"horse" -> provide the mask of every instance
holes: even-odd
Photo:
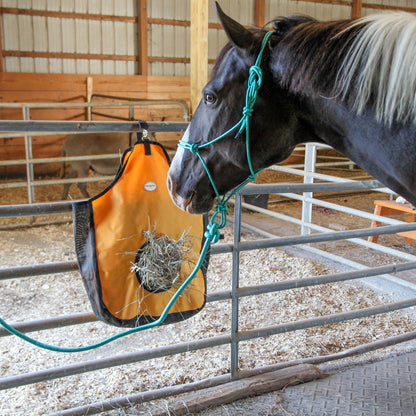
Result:
[[[202,98],[182,139],[183,147],[179,147],[169,170],[167,184],[172,199],[178,207],[190,213],[198,214],[207,212],[212,208],[216,195],[224,194],[242,184],[250,175],[287,158],[298,143],[317,142],[329,145],[352,160],[378,180],[416,206],[416,16],[402,12],[394,12],[355,19],[321,22],[307,16],[277,17],[272,23],[273,30],[265,46],[261,59],[262,83],[251,111],[247,140],[232,129],[245,110],[245,96],[248,86],[249,70],[258,56],[266,29],[260,28],[247,29],[224,13],[217,3],[218,15],[229,41],[218,56],[209,81],[202,92]],[[194,147],[200,150],[198,156],[190,150]]]

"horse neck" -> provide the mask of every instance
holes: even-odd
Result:
[[[384,184],[410,201],[415,201],[414,176],[414,167],[416,163],[416,127],[413,123],[387,125],[377,121],[375,113],[370,110],[359,116],[344,105],[325,98],[317,96],[306,100],[308,121],[314,132],[311,136],[315,136],[355,162],[362,168]]]

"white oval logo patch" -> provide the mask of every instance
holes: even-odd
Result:
[[[157,186],[158,185],[154,182],[148,182],[144,185],[144,189],[147,191],[152,191],[156,190]]]

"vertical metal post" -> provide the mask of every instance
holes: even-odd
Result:
[[[307,143],[305,146],[305,155],[304,178],[304,183],[313,183],[314,179],[308,173],[315,173],[316,153],[316,145]],[[302,202],[301,234],[303,235],[311,233],[311,229],[305,223],[312,223],[312,203],[304,200]],[[306,198],[313,198],[313,192],[304,192],[303,195]]]
[[[25,135],[25,147],[26,169],[27,182],[28,196],[28,202],[32,204],[35,200],[34,186],[32,185],[34,178],[34,172],[33,165],[31,161],[33,157],[32,144],[32,139],[30,135]],[[22,107],[23,113],[23,118],[26,122],[30,120],[30,111],[29,107],[24,106]]]
[[[237,194],[235,195],[234,214],[234,243],[232,257],[232,278],[231,299],[232,303],[231,310],[231,378],[233,379],[237,378],[239,370],[239,349],[238,342],[236,338],[236,335],[238,331],[239,299],[236,293],[239,286],[239,266],[240,254],[238,250],[236,250],[237,245],[240,241],[241,235],[241,195]]]

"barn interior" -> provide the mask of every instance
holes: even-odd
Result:
[[[349,189],[342,183],[374,181],[366,171],[330,147],[313,145],[299,145],[287,160],[259,174],[256,184],[276,186],[265,194],[243,195],[242,206],[230,207],[229,224],[211,258],[207,277],[208,299],[205,309],[193,318],[129,337],[100,349],[68,356],[36,349],[0,330],[0,410],[5,414],[188,414],[166,398],[274,369],[326,356],[332,362],[337,354],[387,339],[387,344],[324,368],[330,372],[414,351],[416,275],[408,264],[416,261],[416,230],[393,232],[379,236],[347,234],[351,231],[374,228],[381,224],[402,226],[415,221],[412,206],[395,202],[398,195],[386,188]],[[68,133],[62,129],[63,122],[101,122],[134,124],[148,122],[150,136],[162,144],[173,158],[184,131],[191,119],[217,57],[227,41],[212,0],[2,0],[0,8],[0,122],[54,121],[57,127],[52,131],[0,129],[0,213],[0,285],[3,296],[0,317],[21,327],[34,325],[29,334],[51,343],[85,345],[119,333],[119,329],[101,323],[92,315],[90,303],[77,268],[74,246],[71,202],[86,198],[71,176],[71,165],[82,160],[110,160],[117,165],[125,149],[135,140],[136,132],[125,132],[132,137],[102,153],[88,149],[69,154],[62,153]],[[413,0],[220,0],[223,10],[246,27],[266,27],[273,17],[297,14],[309,15],[323,21],[356,18],[394,11],[416,12]],[[223,293],[237,289],[231,251],[239,216],[241,210],[242,240],[249,242],[270,238],[288,238],[288,244],[241,253],[239,286],[244,287],[381,268],[376,277],[322,285],[240,298],[236,316],[232,296]],[[218,408],[222,401],[216,397],[204,414],[284,414],[290,407],[274,397],[268,401]],[[79,175],[91,196],[98,195],[113,181],[115,172],[103,173],[91,166],[87,175]],[[305,184],[341,184],[335,191],[285,191],[279,184]],[[275,331],[234,343],[225,336],[276,325]],[[322,318],[321,327],[314,324],[286,333],[282,323]],[[307,236],[337,232],[346,235],[333,241],[309,242]],[[51,203],[66,204],[62,211],[39,215],[36,211]],[[363,315],[338,321],[340,314],[363,309]],[[67,199],[62,198],[64,183],[71,184]],[[407,335],[406,342],[394,343],[391,339]],[[322,317],[335,315],[329,325]],[[383,311],[371,313],[370,309],[384,306]],[[306,379],[304,367],[297,376]],[[204,402],[200,396],[189,401]],[[200,346],[209,339],[209,348]]]

